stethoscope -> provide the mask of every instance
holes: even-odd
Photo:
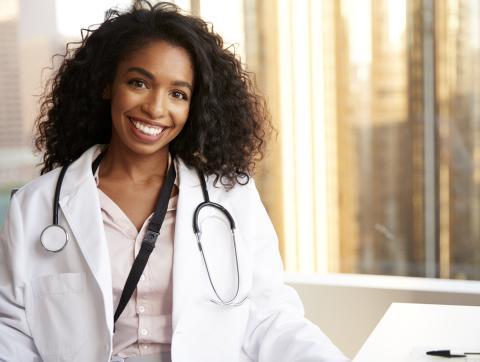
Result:
[[[222,205],[210,201],[205,179],[201,171],[197,170],[197,172],[201,185],[204,201],[199,204],[194,211],[193,220],[193,230],[197,240],[197,244],[202,257],[210,284],[218,300],[210,299],[210,301],[220,305],[237,306],[241,305],[249,296],[246,296],[238,302],[235,302],[239,292],[240,286],[240,277],[238,257],[235,234],[235,223],[233,218],[229,212]],[[206,207],[212,207],[218,210],[229,220],[232,238],[235,260],[237,282],[235,294],[231,299],[225,300],[221,297],[214,285],[201,242],[201,231],[198,225],[198,217],[201,210]]]
[[[210,285],[217,299],[210,299],[210,301],[216,304],[226,306],[239,306],[244,303],[248,296],[237,299],[240,288],[240,277],[239,264],[235,231],[235,223],[233,218],[229,211],[220,204],[210,201],[205,179],[201,171],[197,169],[197,172],[201,185],[204,200],[195,208],[193,216],[193,231],[196,237],[197,243],[207,274]],[[209,207],[213,208],[221,212],[229,221],[235,258],[236,284],[235,292],[232,298],[226,299],[222,298],[214,284],[207,261],[201,239],[201,231],[198,222],[199,215],[202,210],[202,209]],[[57,253],[63,250],[66,246],[68,242],[68,233],[58,222],[58,217],[59,201],[63,179],[70,164],[65,164],[61,170],[57,182],[55,190],[53,208],[53,223],[45,228],[41,233],[40,240],[43,248],[50,252]],[[94,173],[104,154],[100,154],[95,160],[92,165],[92,170]]]

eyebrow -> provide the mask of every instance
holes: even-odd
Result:
[[[140,67],[131,67],[129,68],[128,68],[127,72],[137,72],[143,75],[151,80],[155,80],[155,76],[152,73],[145,69]],[[184,87],[188,88],[191,92],[193,92],[193,88],[191,84],[190,83],[186,81],[176,80],[171,83],[172,85]]]

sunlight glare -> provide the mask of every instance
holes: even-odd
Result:
[[[101,23],[104,19],[105,11],[113,7],[121,9],[128,8],[131,4],[131,0],[83,0],[80,6],[79,2],[70,0],[56,0],[56,14],[58,31],[62,36],[69,37],[80,37],[80,29],[87,28],[92,25]]]
[[[406,27],[406,0],[389,0],[387,4],[388,8],[388,28],[389,40],[393,46],[399,46],[402,42],[402,38],[405,33]]]

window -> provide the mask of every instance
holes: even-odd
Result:
[[[295,1],[284,0],[261,5],[266,23],[268,14],[277,14],[276,38],[261,44],[279,48],[260,70],[270,73],[269,97],[279,100],[273,113],[280,132],[278,145],[268,167],[280,170],[274,180],[264,180],[264,191],[276,182],[283,199],[267,197],[267,204],[280,233],[287,270],[419,276],[466,279],[480,279],[480,172],[480,84],[478,64],[480,60],[480,3],[474,0],[381,0]]]
[[[262,196],[279,235],[286,270],[418,276],[480,280],[480,66],[480,3],[476,0],[239,0],[226,2],[218,0],[177,0],[179,6],[210,21],[251,71],[255,72],[258,86],[266,96],[279,137],[272,141],[270,150],[256,177]],[[39,172],[34,166],[39,160],[31,155],[31,131],[42,83],[50,73],[40,71],[50,65],[53,53],[63,53],[65,41],[78,39],[80,27],[101,22],[106,9],[114,5],[124,7],[132,4],[130,0],[83,1],[82,6],[66,7],[72,3],[60,1],[3,0],[0,5],[0,127],[0,225],[3,219],[11,188],[25,183]]]

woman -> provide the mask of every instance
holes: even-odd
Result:
[[[139,2],[127,13],[110,12],[108,19],[97,29],[88,32],[77,49],[68,53],[45,96],[37,122],[36,148],[44,152],[42,176],[23,187],[13,197],[1,238],[0,261],[0,359],[8,361],[251,361],[342,361],[346,360],[317,327],[305,320],[297,293],[283,284],[276,236],[250,176],[264,148],[270,126],[264,105],[235,56],[223,48],[222,39],[198,18],[182,15],[174,5]],[[227,209],[228,215],[218,206],[202,207],[197,214],[199,233],[191,229],[197,206],[209,199]],[[59,216],[52,228],[52,213]],[[58,184],[58,199],[53,198]]]

